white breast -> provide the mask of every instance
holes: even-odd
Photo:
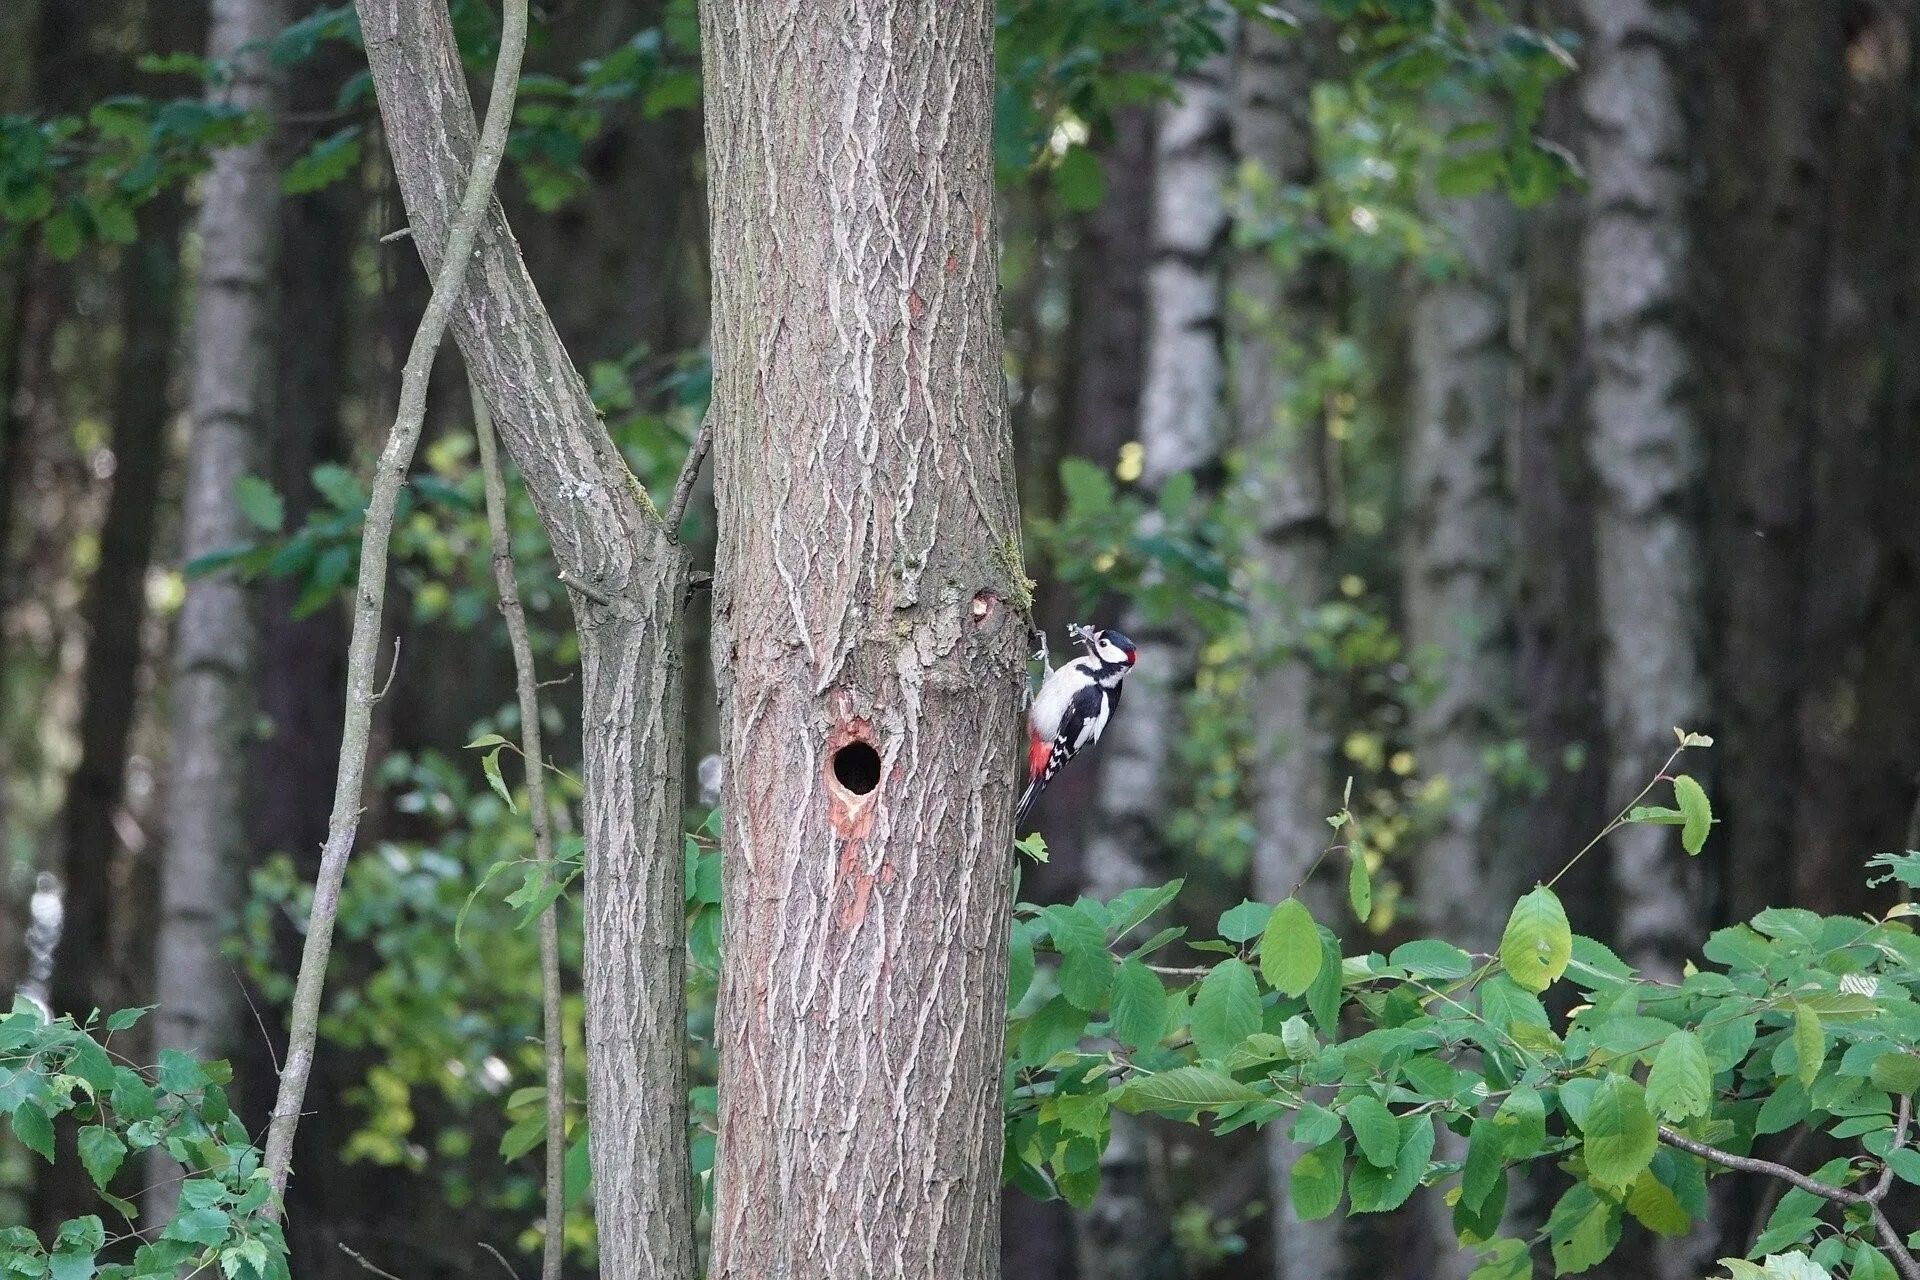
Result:
[[[1035,699],[1029,714],[1030,728],[1033,734],[1046,741],[1052,741],[1058,736],[1062,719],[1075,692],[1086,686],[1097,665],[1091,658],[1082,657],[1066,664],[1050,673]]]

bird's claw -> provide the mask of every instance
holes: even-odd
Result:
[[[1035,627],[1030,632],[1030,639],[1034,645],[1033,660],[1044,665],[1050,665],[1050,648],[1048,639],[1044,629]]]

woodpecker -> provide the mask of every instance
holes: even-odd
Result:
[[[1016,826],[1024,821],[1035,800],[1062,767],[1078,753],[1098,741],[1119,704],[1123,680],[1138,660],[1135,644],[1117,630],[1091,628],[1072,623],[1068,631],[1087,652],[1049,672],[1033,702],[1028,719],[1028,783],[1016,814]],[[1043,664],[1048,658],[1043,634],[1038,653]]]

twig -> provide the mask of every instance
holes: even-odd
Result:
[[[1884,1163],[1879,1181],[1867,1194],[1868,1199],[1876,1204],[1885,1198],[1891,1187],[1895,1175],[1890,1159],[1892,1152],[1906,1145],[1912,1114],[1910,1096],[1900,1095],[1898,1102],[1893,1137],[1888,1150],[1888,1160]]]
[[[535,856],[546,878],[554,874],[553,844],[547,797],[535,666],[511,548],[505,486],[493,424],[478,382],[468,375],[481,465],[495,579],[512,654],[521,724],[521,748],[526,766],[529,817],[535,841]],[[564,1242],[565,1075],[557,907],[550,901],[539,916],[539,944],[546,1090],[545,1211],[541,1280],[560,1280]]]
[[[610,596],[596,587],[568,575],[565,570],[560,570],[557,575],[558,580],[566,587],[580,594],[596,604],[604,607],[611,606],[613,602]]]
[[[401,645],[401,636],[396,633],[393,644],[393,655],[386,680],[379,691],[373,695],[373,701],[377,703],[384,700],[391,688],[397,671]]]
[[[387,1280],[400,1280],[400,1278],[374,1264],[364,1256],[343,1242],[338,1242],[338,1248],[365,1270],[377,1276],[383,1277]]]
[[[421,435],[432,364],[464,284],[505,149],[527,32],[528,0],[505,0],[502,32],[486,116],[460,205],[449,229],[443,262],[405,361],[396,419],[380,459],[364,521],[346,685],[345,711],[334,798],[289,1020],[289,1045],[270,1121],[264,1160],[274,1194],[267,1212],[276,1220],[282,1212],[295,1135],[312,1066],[326,970],[343,879],[357,832],[369,745],[375,666],[388,570],[388,553],[398,495]]]
[[[1665,1126],[1659,1126],[1658,1135],[1662,1142],[1726,1168],[1773,1177],[1815,1196],[1838,1204],[1869,1207],[1877,1236],[1904,1280],[1920,1280],[1920,1267],[1882,1211],[1875,1192],[1859,1192],[1828,1186],[1788,1166],[1760,1158],[1739,1156],[1684,1136]]]
[[[478,1246],[493,1256],[514,1280],[518,1280],[518,1275],[505,1257],[493,1246],[485,1241],[478,1242]]]
[[[665,529],[667,536],[675,542],[679,541],[679,528],[704,460],[711,446],[711,432],[710,417],[703,417],[701,425],[690,447],[680,473],[665,516]]]
[[[404,226],[379,237],[379,242],[383,244],[391,243],[411,237],[412,231],[411,226]]]

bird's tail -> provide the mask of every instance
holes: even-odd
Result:
[[[1033,778],[1026,787],[1020,799],[1016,814],[1016,832],[1025,821],[1033,805],[1044,785],[1044,776]]]

